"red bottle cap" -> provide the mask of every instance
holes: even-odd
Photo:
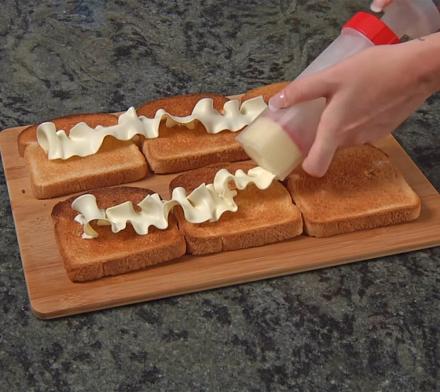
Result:
[[[342,28],[351,28],[358,31],[372,41],[376,45],[394,44],[400,42],[399,37],[380,19],[374,15],[364,12],[358,12],[347,22],[345,24]]]

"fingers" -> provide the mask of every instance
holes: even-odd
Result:
[[[370,9],[374,12],[380,12],[390,4],[392,3],[392,0],[374,0],[371,4]]]
[[[315,139],[309,152],[302,165],[303,169],[309,174],[315,177],[321,177],[325,175],[330,165],[336,151],[343,141],[339,135],[340,121],[342,118],[341,108],[343,105],[337,100],[333,99],[328,104],[321,116]]]
[[[280,92],[274,95],[269,101],[269,108],[272,110],[276,110],[294,105],[303,102],[322,97],[326,97],[329,93],[328,89],[328,85],[322,75],[314,75],[295,80]]]
[[[326,128],[320,128],[318,132],[317,136],[307,156],[302,165],[303,169],[309,174],[315,177],[321,177],[325,175],[330,165],[338,146],[336,139],[333,137],[331,132],[327,132]]]

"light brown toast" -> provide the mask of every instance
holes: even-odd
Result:
[[[367,145],[342,149],[337,152],[328,172],[323,178],[315,178],[308,175],[300,168],[288,177],[288,188],[296,204],[303,214],[305,230],[309,235],[317,237],[326,237],[338,234],[407,222],[419,217],[421,206],[420,199],[407,183],[402,175],[392,164],[386,154],[377,148]]]
[[[84,157],[73,157],[66,160],[49,160],[46,154],[38,144],[30,143],[25,150],[24,155],[30,174],[31,187],[36,198],[45,199],[74,193],[96,188],[121,184],[138,180],[144,178],[148,172],[146,161],[139,149],[132,141],[121,141],[111,138],[106,138],[101,148],[96,154]]]
[[[159,138],[143,140],[143,151],[152,170],[156,173],[173,173],[201,167],[218,162],[237,161],[249,159],[235,138],[239,133],[226,131],[215,134],[208,134],[204,127],[201,123],[197,123],[194,129],[189,129],[183,126],[177,126],[169,128],[162,121],[159,131]],[[200,99],[208,97],[213,99],[214,108],[221,112],[224,104],[228,99],[223,96],[215,94],[193,94],[187,95],[170,97],[156,100],[146,103],[137,109],[138,115],[143,115],[147,117],[152,117],[160,107],[173,115],[182,116],[190,115],[195,105]]]
[[[130,224],[123,230],[118,233],[112,233],[110,226],[93,226],[100,236],[94,239],[82,239],[83,227],[73,219],[78,213],[71,208],[71,203],[76,197],[72,197],[55,205],[52,211],[52,215],[58,246],[64,261],[65,268],[70,279],[75,282],[89,281],[112,275],[117,275],[137,270],[178,258],[185,254],[185,241],[183,235],[179,232],[176,221],[172,213],[170,213],[169,228],[163,231],[151,226],[147,235],[137,235]],[[129,200],[137,204],[147,195],[154,192],[145,189],[130,187],[103,188],[89,193],[95,194],[99,208],[107,208]]]
[[[290,239],[302,234],[302,219],[298,208],[294,205],[288,192],[282,184],[276,181],[267,190],[260,190],[253,185],[249,185],[246,189],[239,191],[235,199],[239,208],[237,212],[227,212],[223,214],[219,221],[196,224],[188,223],[185,219],[181,209],[177,206],[174,211],[178,221],[180,230],[184,233],[189,253],[196,255],[253,247]],[[217,171],[223,167],[234,173],[238,169],[248,170],[255,165],[245,163],[217,165],[194,170],[177,176],[170,184],[170,190],[180,186],[186,189],[188,193],[198,186],[203,183],[211,183]]]
[[[58,130],[63,129],[67,135],[70,133],[71,128],[80,122],[84,122],[93,128],[99,125],[108,126],[117,124],[118,119],[115,115],[103,113],[98,113],[94,114],[90,113],[88,114],[76,114],[54,119],[49,121],[53,122]],[[25,148],[30,144],[37,144],[36,130],[39,125],[35,124],[26,128],[19,134],[17,142],[20,156],[24,156]]]
[[[249,90],[242,96],[241,100],[243,101],[260,96],[263,96],[264,101],[267,103],[272,96],[280,91],[291,82],[284,81],[262,86]]]

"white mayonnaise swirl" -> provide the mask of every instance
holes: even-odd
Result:
[[[225,130],[235,132],[250,124],[267,106],[261,96],[241,102],[237,99],[225,102],[222,113],[214,109],[212,98],[203,98],[197,102],[190,115],[181,117],[171,115],[163,109],[158,109],[153,118],[137,115],[133,106],[119,116],[118,124],[110,126],[99,126],[92,128],[82,121],[73,127],[67,137],[65,130],[57,130],[54,122],[47,122],[40,124],[37,128],[37,139],[39,144],[48,155],[48,160],[59,159],[67,159],[73,156],[78,156],[82,157],[95,154],[100,148],[105,137],[110,136],[123,141],[130,140],[136,135],[141,135],[147,138],[157,138],[159,134],[159,128],[161,121],[165,120],[168,128],[179,124],[193,129],[195,120],[201,122],[209,133],[215,134]]]
[[[168,216],[171,209],[178,204],[183,210],[185,218],[190,223],[200,223],[208,221],[218,221],[225,211],[237,212],[238,207],[234,200],[237,192],[229,188],[229,182],[233,182],[238,190],[244,189],[250,184],[254,184],[260,189],[267,189],[272,183],[275,177],[273,174],[260,167],[251,168],[246,174],[243,170],[237,170],[234,175],[225,169],[218,170],[212,184],[202,184],[187,195],[185,189],[181,187],[173,189],[171,200],[162,200],[157,193],[148,195],[138,204],[139,212],[135,210],[131,201],[122,203],[104,210],[98,207],[94,194],[87,194],[80,196],[73,201],[72,208],[79,213],[74,219],[84,227],[82,237],[86,239],[95,238],[99,235],[92,227],[90,222],[95,222],[99,225],[111,225],[112,232],[116,233],[125,229],[128,222],[132,225],[136,233],[140,235],[148,234],[149,227],[153,226],[159,229],[166,229],[168,225]]]

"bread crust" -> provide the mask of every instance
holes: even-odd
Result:
[[[243,101],[254,98],[259,96],[263,96],[264,101],[268,104],[269,99],[288,85],[290,83],[287,81],[282,81],[284,82],[279,82],[266,85],[257,87],[253,89],[249,90],[242,96],[241,100]]]
[[[276,182],[266,190],[259,190],[254,185],[250,185],[244,190],[239,191],[235,199],[239,208],[237,212],[227,212],[216,222],[207,222],[200,224],[193,224],[186,221],[180,207],[174,210],[180,229],[184,234],[187,244],[188,253],[199,255],[259,246],[294,238],[302,233],[302,219],[299,211],[293,203],[287,191],[281,183]],[[248,162],[223,165],[219,164],[204,168],[194,170],[176,177],[170,184],[170,190],[180,186],[190,192],[202,183],[210,183],[219,169],[223,167],[234,173],[238,168],[246,171],[255,166]]]
[[[215,134],[209,134],[201,123],[196,123],[194,129],[189,129],[183,126],[176,126],[169,129],[163,121],[159,129],[160,138],[144,140],[142,150],[152,170],[156,173],[160,174],[180,172],[219,162],[240,161],[248,159],[247,155],[235,139],[238,133],[226,131]],[[196,103],[203,98],[211,98],[215,109],[222,113],[224,104],[229,100],[225,97],[217,94],[207,93],[203,94],[193,94],[170,97],[151,101],[144,104],[137,109],[138,114],[153,117],[157,110],[161,108],[173,115],[184,116],[190,115]]]
[[[117,275],[138,270],[179,258],[185,254],[186,248],[184,237],[178,229],[174,214],[170,212],[168,229],[162,231],[152,226],[147,235],[137,235],[129,223],[126,229],[118,233],[112,233],[108,226],[94,226],[99,234],[98,238],[90,240],[82,239],[83,227],[73,220],[78,213],[71,208],[71,204],[76,196],[55,204],[51,215],[53,220],[57,243],[62,256],[67,274],[72,281],[79,282],[94,280],[107,276]],[[89,193],[95,194],[99,208],[107,208],[126,201],[131,201],[136,204],[153,191],[147,189],[132,187],[116,187],[95,190]]]
[[[148,173],[147,164],[143,155],[132,141],[121,141],[111,138],[106,138],[100,150],[95,154],[84,157],[73,157],[66,160],[48,160],[46,154],[38,144],[29,144],[25,150],[25,159],[29,169],[31,185],[34,196],[38,199],[45,199],[79,192],[91,189],[121,184],[139,180],[145,177]]]
[[[386,154],[379,149],[370,145],[342,148],[336,154],[327,174],[322,178],[314,178],[305,173],[302,169],[298,169],[288,178],[287,185],[293,199],[303,215],[306,234],[317,237],[326,237],[344,233],[407,222],[417,219],[420,215],[421,207],[420,199],[407,183],[402,175],[392,164]]]

